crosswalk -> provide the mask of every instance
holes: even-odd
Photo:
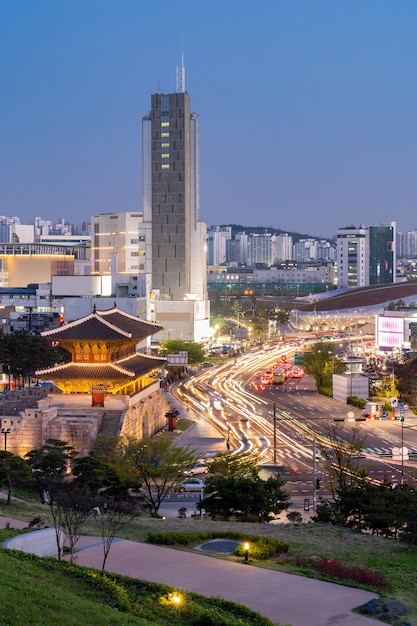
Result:
[[[365,454],[386,457],[392,457],[392,447],[384,447],[382,448],[363,448],[361,452]],[[281,458],[301,459],[305,459],[305,454],[300,453],[297,449],[289,448],[279,448],[278,453]],[[408,455],[417,455],[417,450],[408,449]]]

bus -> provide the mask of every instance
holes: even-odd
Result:
[[[273,379],[273,384],[283,384],[286,380],[292,376],[292,368],[291,364],[285,363],[279,367],[274,370]]]
[[[273,384],[283,384],[285,380],[283,370],[280,368],[279,368],[275,370],[273,374]]]

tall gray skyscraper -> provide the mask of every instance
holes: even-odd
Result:
[[[198,115],[191,112],[189,95],[185,92],[184,73],[181,80],[177,80],[177,93],[151,95],[151,109],[149,114],[143,118],[142,127],[143,134],[142,147],[143,213],[145,222],[151,222],[151,242],[147,249],[147,266],[151,271],[152,290],[158,290],[161,298],[173,300],[196,299],[206,299],[206,273],[204,247],[206,225],[199,221],[199,150]]]
[[[151,298],[150,318],[162,325],[165,330],[158,334],[157,340],[167,337],[201,341],[208,336],[210,313],[207,291],[206,224],[199,219],[199,138],[198,115],[191,112],[190,98],[185,89],[185,71],[183,65],[177,69],[177,89],[175,93],[151,95],[151,112],[142,119],[142,203],[144,226],[146,230],[146,270]]]

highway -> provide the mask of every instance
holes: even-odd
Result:
[[[353,433],[359,431],[359,438],[364,441],[358,464],[366,468],[370,477],[380,481],[387,479],[393,483],[400,483],[417,461],[411,460],[392,461],[392,448],[404,446],[417,456],[417,417],[406,416],[404,427],[400,421],[355,421],[362,417],[360,410],[318,394],[311,377],[291,378],[281,385],[270,384],[256,390],[255,385],[262,373],[284,354],[292,361],[295,346],[273,346],[268,349],[249,352],[234,360],[226,359],[220,365],[203,370],[200,374],[181,384],[176,390],[176,395],[197,413],[211,422],[230,443],[230,451],[253,451],[259,454],[265,472],[278,471],[285,479],[292,498],[307,498],[311,503],[317,494],[313,488],[313,476],[323,476],[319,495],[328,495],[330,487],[326,470],[320,451],[329,447],[329,433],[337,427],[338,437],[347,442],[351,442]],[[350,411],[355,417],[347,418]],[[274,405],[276,418],[274,425]]]

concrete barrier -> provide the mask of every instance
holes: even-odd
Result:
[[[13,537],[3,542],[2,547],[9,549],[18,550],[24,552],[34,554],[41,557],[58,557],[57,543],[55,529],[54,527],[49,527]],[[64,537],[63,532],[62,535],[62,540]]]

